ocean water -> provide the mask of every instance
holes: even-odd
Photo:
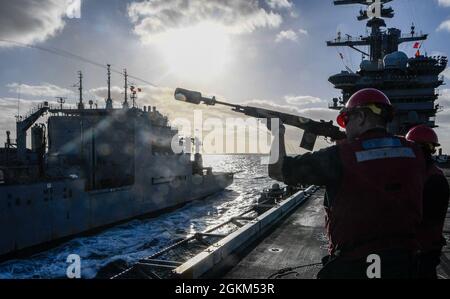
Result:
[[[204,157],[204,165],[213,167],[213,171],[229,171],[236,172],[234,183],[222,192],[211,196],[204,200],[192,202],[177,210],[157,217],[143,220],[135,220],[103,231],[94,235],[73,239],[57,247],[23,259],[11,260],[0,264],[0,279],[61,278],[65,278],[68,265],[67,259],[70,254],[78,254],[81,259],[81,278],[95,278],[100,270],[118,261],[132,263],[150,255],[162,249],[177,239],[185,237],[193,233],[203,231],[225,221],[250,207],[257,200],[262,189],[269,187],[274,183],[267,175],[267,166],[261,165],[261,156],[254,155],[233,155],[227,156],[213,155]]]

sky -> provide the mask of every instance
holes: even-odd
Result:
[[[68,57],[74,54],[102,65],[111,64],[113,69],[119,72],[125,67],[131,75],[144,79],[146,83],[131,79],[135,85],[143,88],[138,100],[138,104],[156,106],[172,118],[193,114],[191,106],[173,101],[173,90],[177,87],[184,87],[239,104],[256,104],[296,113],[312,118],[330,120],[335,118],[337,112],[327,109],[329,101],[340,94],[328,81],[328,77],[341,71],[346,66],[356,71],[361,60],[361,55],[349,49],[328,48],[325,41],[335,39],[338,31],[356,36],[366,33],[365,23],[355,20],[361,5],[334,6],[331,0],[160,0],[144,1],[121,0],[0,0],[0,142],[3,143],[6,129],[14,132],[15,114],[24,114],[34,105],[45,100],[53,102],[59,97],[66,97],[66,105],[74,105],[77,101],[77,72],[82,70],[84,77],[84,101],[92,100],[102,107],[106,93],[106,72],[104,68]],[[429,40],[423,44],[423,51],[431,55],[450,55],[450,0],[396,0],[391,3],[396,12],[396,18],[387,21],[389,27],[397,27],[408,33],[413,22],[418,30],[430,34]],[[450,153],[450,89],[444,85],[440,90],[441,97],[438,102],[444,107],[437,118],[439,136],[445,151]],[[114,104],[119,105],[123,100],[123,78],[114,71],[112,78]],[[208,117],[232,117],[233,114],[222,108],[202,109]],[[290,148],[298,147],[300,131],[289,130]],[[410,43],[400,46],[411,57],[415,51]],[[449,84],[450,69],[443,73]],[[63,55],[55,55],[59,50],[68,51]],[[343,53],[344,59],[340,60],[339,53]]]

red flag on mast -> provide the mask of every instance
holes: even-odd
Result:
[[[413,47],[415,49],[420,49],[421,45],[419,42],[416,42]]]

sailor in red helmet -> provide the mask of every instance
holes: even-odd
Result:
[[[326,186],[326,195],[324,203],[326,211],[326,225],[329,242],[329,255],[323,259],[324,266],[318,274],[318,278],[335,278],[358,279],[373,278],[368,274],[370,263],[369,258],[376,254],[381,262],[379,269],[382,278],[412,278],[415,267],[415,259],[419,246],[415,234],[422,217],[422,199],[425,165],[423,154],[420,147],[404,138],[391,135],[387,131],[387,125],[393,118],[393,107],[387,96],[381,91],[374,89],[364,89],[355,93],[349,100],[337,118],[338,124],[346,129],[347,139],[334,146],[316,152],[294,157],[286,156],[284,140],[284,125],[280,127],[278,136],[272,131],[279,139],[272,146],[272,153],[278,153],[278,160],[269,166],[269,175],[274,179],[284,182],[289,185],[310,184]]]
[[[425,125],[420,125],[411,129],[406,136],[407,140],[418,143],[423,149],[427,164],[426,175],[423,198],[423,218],[418,233],[418,237],[421,248],[418,265],[418,278],[425,279],[437,279],[436,268],[440,262],[441,251],[446,242],[442,234],[450,196],[449,185],[447,180],[442,170],[437,167],[432,157],[436,151],[436,147],[440,146],[437,135],[434,130]]]

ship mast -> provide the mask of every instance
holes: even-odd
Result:
[[[378,63],[386,55],[398,51],[398,46],[403,43],[407,42],[422,41],[426,40],[428,36],[427,34],[416,34],[414,24],[411,28],[410,34],[406,35],[402,35],[400,30],[396,29],[388,29],[388,34],[385,34],[381,28],[387,26],[383,18],[394,18],[394,11],[392,7],[386,8],[384,5],[394,0],[380,0],[376,1],[358,0],[336,0],[333,5],[346,5],[357,4],[366,5],[368,9],[362,9],[357,19],[361,21],[367,20],[367,27],[371,28],[371,33],[367,36],[362,36],[355,38],[347,34],[344,39],[339,32],[338,35],[333,41],[328,41],[326,46],[335,47],[347,46],[361,53],[366,56],[370,57],[370,61]],[[360,49],[361,46],[368,46],[371,52],[367,53]],[[375,7],[378,2],[380,6],[379,9]],[[379,17],[375,16],[377,10],[379,14]]]
[[[107,72],[108,80],[107,78],[108,97],[106,101],[106,109],[113,109],[113,102],[111,98],[111,65],[109,64],[107,64]]]
[[[79,78],[79,82],[78,86],[79,94],[79,98],[78,109],[80,110],[84,109],[83,96],[82,97],[83,87],[82,82],[83,76],[81,71],[78,72]]]
[[[128,109],[129,108],[128,97],[128,92],[127,94],[128,86],[128,76],[127,71],[128,70],[124,69],[124,82],[125,80],[124,89],[124,98],[123,107],[124,109]]]

